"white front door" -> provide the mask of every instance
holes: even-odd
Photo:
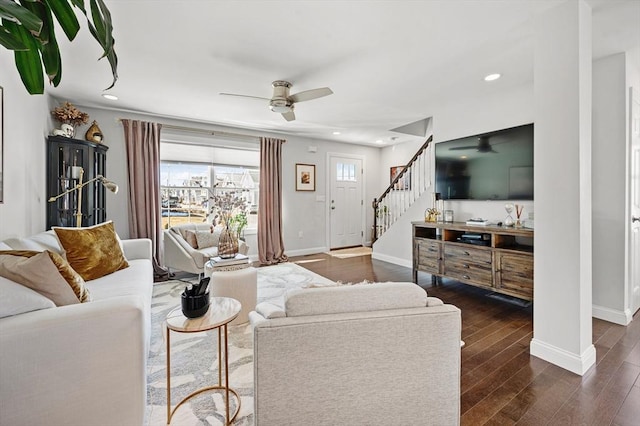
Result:
[[[364,232],[362,218],[363,206],[362,189],[363,172],[361,159],[335,156],[330,156],[329,166],[330,182],[329,212],[330,216],[330,249],[362,245]]]
[[[631,142],[630,155],[630,218],[631,222],[629,240],[630,244],[629,251],[629,271],[632,313],[635,313],[640,307],[640,92],[631,88],[629,93],[631,106],[630,135]]]

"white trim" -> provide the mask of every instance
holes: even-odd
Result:
[[[371,255],[372,259],[379,260],[398,265],[406,267],[411,268],[413,267],[412,262],[405,259],[400,258],[391,256],[385,254],[377,253],[374,250]]]
[[[361,232],[361,244],[365,245],[366,231],[366,203],[364,202],[366,193],[366,157],[363,155],[346,153],[332,152],[327,152],[325,170],[327,171],[326,176],[326,200],[330,199],[331,193],[331,157],[351,158],[360,160],[362,169],[361,180],[361,194],[362,198],[361,225],[362,225]],[[325,243],[329,248],[331,245],[331,240],[330,207],[330,202],[325,202]]]
[[[310,248],[295,250],[287,250],[285,253],[288,257],[301,256],[328,252],[328,248],[326,247],[314,247]]]
[[[623,311],[616,310],[601,306],[593,305],[592,308],[592,316],[595,318],[625,326],[632,322],[633,317],[630,309],[626,309]]]
[[[589,345],[585,351],[581,355],[574,354],[565,350],[546,343],[533,338],[530,345],[530,354],[581,376],[582,376],[596,363],[596,352],[593,344]]]

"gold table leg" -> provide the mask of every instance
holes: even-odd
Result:
[[[197,390],[188,395],[182,400],[171,410],[170,385],[170,331],[167,327],[167,425],[170,425],[173,416],[180,406],[192,398],[206,391],[218,391],[225,390],[226,425],[230,425],[236,418],[239,412],[241,405],[241,399],[235,390],[229,387],[228,370],[228,348],[227,325],[225,324],[218,328],[218,386],[213,386],[205,387]],[[225,377],[225,385],[222,387],[222,340],[221,342],[222,327],[224,327],[224,343]],[[229,417],[230,407],[230,392],[234,395],[237,401],[237,405],[231,418]]]

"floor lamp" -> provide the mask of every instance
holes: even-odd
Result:
[[[83,182],[84,169],[80,167],[78,184],[72,188],[48,199],[48,202],[55,202],[57,199],[74,191],[78,191],[76,212],[74,215],[76,219],[76,227],[81,227],[82,215],[81,209],[82,195],[82,188],[87,185],[93,182],[98,181],[107,189],[115,194],[118,192],[118,185],[101,175],[97,175],[96,177],[85,182]]]

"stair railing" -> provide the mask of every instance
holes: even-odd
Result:
[[[402,214],[424,193],[431,183],[429,176],[431,175],[430,164],[427,154],[427,149],[433,140],[433,136],[430,136],[401,171],[396,176],[381,196],[373,200],[372,205],[374,212],[373,222],[372,243],[376,241],[393,223],[397,221]]]

